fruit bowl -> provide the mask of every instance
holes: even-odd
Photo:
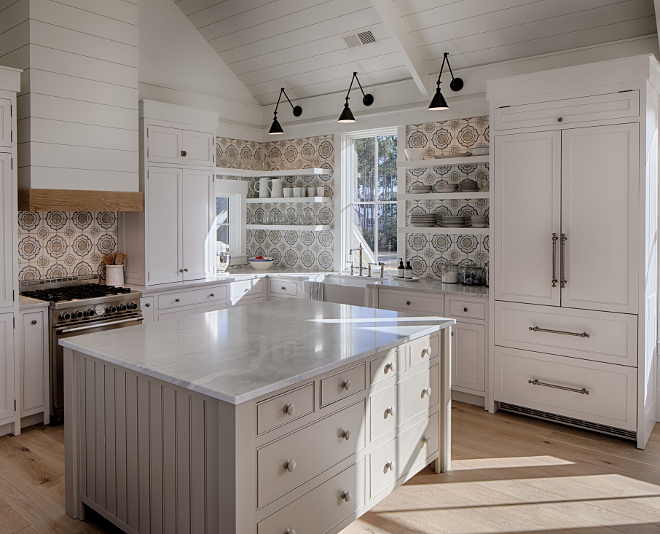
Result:
[[[255,258],[248,258],[249,263],[253,269],[261,271],[266,271],[272,266],[274,262],[274,258],[264,257],[259,257]]]

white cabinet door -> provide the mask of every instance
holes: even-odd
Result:
[[[637,124],[616,125],[564,130],[562,134],[562,231],[566,238],[563,246],[566,284],[561,297],[561,307],[567,307],[619,312],[636,313],[638,309],[638,233],[639,157],[639,128]]]
[[[167,163],[182,164],[183,130],[158,126],[148,126],[147,131],[147,147],[148,161],[151,163]]]
[[[12,417],[15,415],[14,404],[15,399],[14,392],[14,368],[15,370],[14,342],[13,335],[14,331],[13,324],[14,317],[13,313],[0,314],[0,422]]]
[[[150,323],[154,322],[155,318],[155,298],[151,296],[149,297],[142,297],[140,300],[140,305],[143,317],[143,324]]]
[[[214,238],[211,229],[211,222],[209,214],[209,201],[213,178],[213,172],[205,171],[193,171],[185,170],[183,176],[183,260],[184,280],[194,280],[206,277],[210,246],[209,245]]]
[[[552,282],[558,278],[558,255],[553,252],[559,246],[559,242],[553,243],[553,234],[560,234],[561,132],[541,132],[536,133],[496,136],[495,141],[494,213],[495,241],[492,247],[495,268],[493,274],[496,300],[560,306],[560,284]]]
[[[12,110],[11,101],[8,99],[4,99],[0,98],[0,147],[3,147],[12,148]]]
[[[211,166],[215,165],[215,137],[213,134],[190,131],[183,131],[183,162],[188,165]]]
[[[452,387],[463,388],[478,392],[485,392],[485,325],[457,322],[453,330],[454,335],[452,340],[454,345],[452,353]]]
[[[6,154],[0,153],[0,193],[2,196],[0,203],[0,309],[13,307],[14,291],[13,260],[14,255],[13,244],[13,220],[15,216],[13,211],[16,201],[13,191],[12,183],[11,154]]]
[[[23,385],[21,415],[23,416],[44,411],[46,399],[46,392],[45,388],[48,365],[48,349],[45,337],[46,320],[44,311],[35,311],[21,314],[21,345],[22,367],[22,381]]]
[[[182,264],[182,196],[183,170],[174,168],[158,168],[150,167],[148,174],[148,193],[146,197],[147,207],[148,281],[152,284],[176,282],[183,279]]]

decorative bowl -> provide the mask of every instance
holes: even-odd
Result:
[[[469,149],[470,153],[474,156],[478,156],[487,155],[489,154],[489,147],[480,147],[478,148],[473,148]]]
[[[408,148],[404,150],[405,154],[408,160],[415,161],[423,160],[426,153],[427,148]]]
[[[252,268],[256,270],[263,271],[270,269],[274,262],[274,258],[268,258],[264,257],[264,259],[249,258],[248,261]]]

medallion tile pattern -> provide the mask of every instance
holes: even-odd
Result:
[[[292,201],[273,204],[247,204],[247,224],[282,224],[282,230],[247,230],[246,251],[249,257],[262,255],[275,258],[274,266],[326,271],[334,268],[334,229],[320,232],[287,230],[285,222],[292,224],[313,224],[334,225],[333,203],[307,203],[292,199]],[[285,187],[325,187],[325,196],[334,200],[334,135],[327,135],[263,143],[218,137],[216,144],[216,160],[219,166],[252,170],[281,170]],[[323,168],[331,171],[330,175],[287,176],[285,171],[305,168]],[[259,196],[253,187],[258,180],[254,178],[228,176],[224,178],[249,181],[248,198],[255,198]]]
[[[51,212],[19,212],[18,217],[19,236],[18,241],[19,280],[35,280],[87,275],[98,273],[101,277],[105,276],[102,261],[103,254],[117,252],[117,215],[113,212],[90,212],[86,211],[72,212],[49,211]]]

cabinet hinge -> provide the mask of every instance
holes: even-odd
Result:
[[[15,398],[14,403],[14,411],[17,411],[17,402]]]
[[[13,105],[14,104],[10,105],[10,117],[13,117]]]
[[[150,281],[150,272],[148,272],[148,281]]]
[[[149,130],[147,127],[147,139],[149,136]]]
[[[147,148],[147,157],[149,157],[149,148]]]
[[[13,317],[13,326],[14,330],[16,328],[16,324],[15,317]]]
[[[12,293],[12,300],[15,301],[15,290],[13,290]]]
[[[13,171],[14,166],[13,168],[13,158],[11,158],[11,168]]]

